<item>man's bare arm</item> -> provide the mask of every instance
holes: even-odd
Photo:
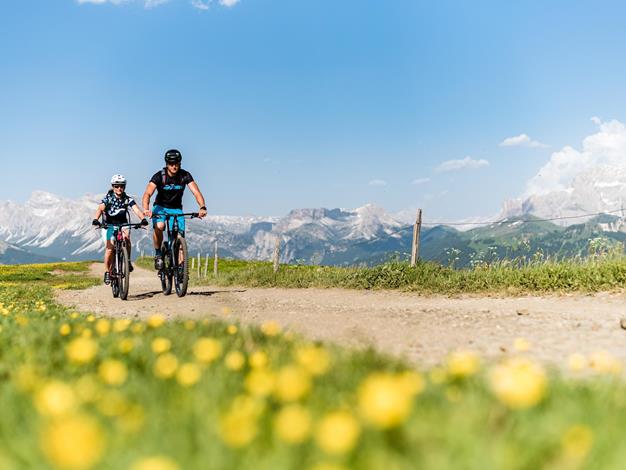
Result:
[[[144,211],[144,216],[148,218],[152,217],[152,212],[150,209],[150,200],[156,189],[156,184],[149,182],[144,193],[142,200],[142,204]]]
[[[195,181],[193,181],[187,185],[194,196],[200,208],[199,213],[199,218],[203,218],[207,213],[205,206],[205,201],[203,196],[198,186]]]

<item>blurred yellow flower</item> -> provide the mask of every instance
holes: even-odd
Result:
[[[582,460],[588,455],[593,445],[593,433],[589,427],[582,425],[573,425],[562,435],[561,444],[563,452],[568,458],[576,460]]]
[[[125,382],[128,376],[128,371],[126,365],[121,361],[113,359],[107,359],[101,363],[98,369],[98,373],[102,381],[107,384],[116,386],[121,385]]]
[[[419,394],[423,391],[425,387],[425,383],[424,379],[421,374],[415,371],[411,370],[407,370],[398,374],[397,379],[404,388],[407,393],[414,396]]]
[[[151,344],[151,348],[154,353],[159,354],[169,351],[171,347],[171,340],[167,338],[162,337],[158,337],[153,340]]]
[[[219,423],[219,433],[222,440],[231,447],[238,448],[243,447],[250,443],[256,437],[258,430],[256,414],[246,407],[240,408],[233,406],[232,410],[220,418]]]
[[[119,339],[118,345],[117,343],[118,349],[121,353],[126,354],[130,353],[134,348],[135,344],[133,339],[131,338],[124,338],[120,340]]]
[[[249,393],[254,396],[266,396],[270,394],[274,388],[275,378],[272,372],[265,369],[260,368],[258,369],[254,369],[247,374],[245,381],[245,387],[248,392]]]
[[[113,331],[117,333],[119,333],[125,331],[131,324],[131,320],[127,319],[118,319],[113,322]]]
[[[56,468],[71,470],[81,470],[90,468],[99,462],[103,454],[105,446],[103,430],[95,419],[86,415],[77,415],[51,422],[45,428],[40,437],[41,448],[48,459]]]
[[[281,332],[281,328],[279,324],[277,322],[273,321],[269,321],[264,323],[261,325],[261,331],[267,336],[272,337],[277,335]]]
[[[93,335],[93,333],[91,329],[90,328],[86,328],[81,331],[81,336],[85,338],[91,338]]]
[[[274,425],[275,431],[280,439],[285,442],[291,444],[298,444],[303,442],[310,436],[312,418],[309,411],[301,405],[291,404],[281,409],[276,415],[274,421]]]
[[[94,402],[100,398],[101,386],[93,374],[88,374],[84,375],[77,380],[75,384],[75,390],[77,395],[82,402],[90,403]]]
[[[269,361],[267,354],[263,351],[254,351],[249,358],[249,363],[252,368],[263,368],[267,366]]]
[[[238,327],[235,325],[232,324],[227,327],[227,333],[231,335],[235,335],[238,331]]]
[[[346,411],[336,411],[328,414],[320,421],[316,429],[315,436],[315,441],[320,449],[329,454],[337,455],[344,454],[352,450],[355,446],[358,440],[360,433],[360,428],[358,422],[353,415]]]
[[[229,369],[234,371],[238,371],[244,366],[245,362],[245,356],[239,351],[230,351],[226,356],[224,360],[225,366]]]
[[[186,330],[191,331],[195,328],[196,324],[195,321],[191,320],[187,320],[184,322],[184,326]]]
[[[80,337],[72,340],[66,347],[66,355],[71,362],[78,364],[85,364],[91,362],[97,354],[98,346],[96,342],[90,338]]]
[[[321,346],[307,345],[298,348],[296,351],[295,356],[298,363],[307,370],[312,375],[317,376],[325,374],[329,370],[330,364],[330,356],[327,350]]]
[[[154,329],[158,328],[164,324],[165,322],[165,317],[159,314],[155,314],[151,316],[150,316],[146,322],[149,327]]]
[[[35,406],[39,413],[46,416],[58,416],[72,412],[77,408],[78,404],[76,394],[71,386],[61,381],[54,380],[43,385],[36,394],[34,400]]]
[[[195,357],[199,362],[204,363],[209,363],[217,359],[221,355],[222,351],[222,347],[220,342],[215,339],[211,338],[203,337],[205,338],[199,338],[195,343],[193,347],[193,352]]]
[[[521,337],[519,337],[514,340],[513,347],[516,351],[521,352],[526,352],[530,350],[531,346],[530,342],[525,338]]]
[[[181,468],[175,461],[168,457],[164,456],[153,456],[143,458],[136,461],[131,465],[130,470],[180,470]]]
[[[64,324],[59,328],[59,332],[62,336],[66,336],[70,334],[71,332],[71,328],[69,324]]]
[[[409,414],[412,408],[413,398],[413,394],[409,393],[405,385],[398,377],[388,373],[375,373],[367,377],[360,386],[358,392],[358,396],[359,410],[364,419],[375,426],[385,429],[397,426],[405,421]]]
[[[80,315],[76,312],[71,312],[69,315],[71,319],[77,319],[79,316]]]
[[[107,335],[110,332],[111,328],[111,323],[109,320],[105,319],[99,319],[96,323],[94,329],[95,327],[96,332],[101,336]]]
[[[178,367],[178,362],[177,357],[170,353],[165,353],[157,358],[155,362],[154,369],[154,373],[158,378],[165,379],[171,378],[175,373]]]
[[[138,335],[144,332],[146,328],[146,324],[142,323],[135,323],[130,326],[130,330],[133,334]]]
[[[286,402],[298,400],[308,394],[312,385],[311,375],[303,368],[295,365],[290,365],[282,368],[277,372],[275,385],[274,394],[281,401]]]
[[[587,367],[588,363],[587,357],[582,354],[578,353],[574,353],[569,356],[568,361],[568,366],[571,371],[576,372],[581,372]]]
[[[86,317],[86,321],[92,323],[90,322],[94,322],[96,319],[96,318],[93,314],[91,314]]]
[[[474,375],[479,370],[480,362],[479,356],[474,351],[458,351],[453,353],[452,353],[448,359],[447,368],[447,372],[451,377],[460,378],[468,377]]]
[[[496,366],[492,369],[489,379],[491,388],[497,398],[509,407],[519,409],[532,407],[541,401],[545,397],[547,386],[547,381],[544,369],[538,364],[533,362],[528,359],[519,357],[521,358],[511,358]]]
[[[176,376],[177,382],[182,386],[187,387],[191,386],[195,384],[200,380],[201,376],[201,372],[200,368],[197,364],[191,363],[184,363],[179,368]]]
[[[599,351],[594,353],[590,357],[590,367],[595,371],[599,373],[606,374],[612,374],[616,375],[620,374],[622,370],[622,366],[621,362],[607,351]]]

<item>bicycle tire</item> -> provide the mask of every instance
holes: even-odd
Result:
[[[187,292],[189,277],[188,249],[185,238],[179,235],[179,237],[174,241],[172,258],[174,262],[175,282],[175,289],[178,297],[184,297]],[[179,261],[182,257],[183,262],[181,267]]]
[[[163,260],[163,266],[159,274],[161,281],[162,291],[164,295],[170,295],[172,290],[172,283],[173,277],[171,271],[171,260],[170,256],[171,254],[166,242],[164,241],[161,248]]]
[[[110,280],[113,298],[118,298],[120,293],[118,277],[118,266],[117,253],[112,266]]]
[[[118,259],[119,265],[118,269],[120,289],[119,296],[122,300],[126,300],[128,295],[129,289],[129,258],[128,253],[126,248],[123,244],[119,253],[120,255]]]

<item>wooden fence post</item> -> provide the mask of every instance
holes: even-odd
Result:
[[[193,256],[191,259],[191,269],[194,270],[195,268],[195,259]]]
[[[214,276],[217,277],[218,275],[218,244],[217,240],[215,240],[214,251]]]
[[[197,259],[197,274],[198,278],[200,278],[201,270],[201,254],[202,253],[198,252]]]
[[[280,246],[280,241],[281,237],[277,235],[275,240],[275,244],[273,256],[273,269],[274,273],[277,273],[279,269]]]
[[[420,236],[422,220],[422,209],[418,209],[417,214],[416,221],[414,227],[412,245],[411,264],[411,268],[416,266],[417,259],[419,259],[419,254]]]
[[[208,250],[207,252],[205,262],[204,272],[204,276],[202,277],[208,277],[208,273],[209,255],[210,257]]]

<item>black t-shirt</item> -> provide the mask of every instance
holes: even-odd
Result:
[[[132,207],[136,204],[134,200],[124,192],[119,199],[117,198],[111,189],[100,202],[105,205],[104,217],[105,215],[105,222],[109,224],[121,224],[128,223],[128,209]]]
[[[165,168],[154,174],[150,181],[156,185],[157,191],[157,195],[155,201],[155,205],[170,209],[182,209],[182,200],[186,185],[194,181],[192,175],[181,167],[174,177],[169,176]]]

